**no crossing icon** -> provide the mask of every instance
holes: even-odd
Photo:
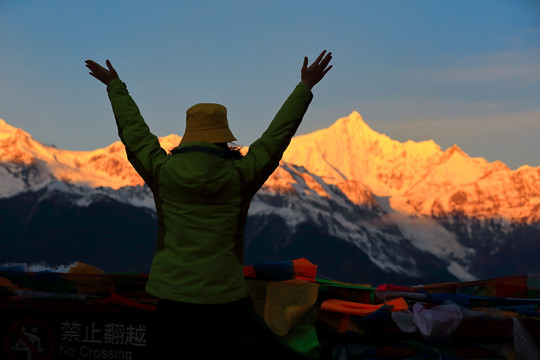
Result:
[[[9,360],[52,360],[54,353],[54,336],[48,325],[41,320],[36,318],[23,318],[15,321],[11,324],[7,331],[5,338],[4,350]]]

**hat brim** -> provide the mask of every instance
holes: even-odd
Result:
[[[232,133],[228,127],[218,129],[196,130],[188,130],[186,129],[180,143],[181,144],[189,142],[200,142],[219,143],[235,141],[237,140]]]

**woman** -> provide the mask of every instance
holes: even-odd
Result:
[[[161,148],[157,137],[151,133],[129,93],[110,62],[106,61],[107,69],[90,60],[85,61],[90,74],[106,85],[121,139],[125,146],[128,159],[153,192],[158,218],[158,240],[146,290],[161,300],[157,310],[157,345],[167,357],[172,353],[190,353],[194,350],[198,358],[237,359],[243,315],[243,302],[247,295],[243,274],[242,256],[244,227],[251,198],[274,171],[305,113],[312,98],[311,90],[333,66],[328,66],[332,56],[324,50],[310,67],[305,56],[301,72],[301,80],[261,137],[251,145],[246,155],[242,157],[224,148],[224,144],[236,140],[229,128],[226,108],[218,104],[197,104],[186,111],[186,129],[179,146],[169,155]]]

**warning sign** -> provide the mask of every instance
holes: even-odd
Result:
[[[147,342],[147,330],[145,325],[141,323],[127,323],[108,321],[95,321],[87,319],[72,319],[61,321],[59,344],[59,358],[64,359],[112,359],[131,360],[137,358],[147,358],[142,356],[146,350]]]
[[[104,310],[95,305],[91,307],[86,304],[70,304],[75,311],[69,311],[69,309],[52,309],[34,308],[15,307],[9,311],[2,312],[3,316],[0,322],[0,360],[92,360],[96,359],[105,360],[145,360],[153,357],[147,355],[152,352],[151,344],[153,312],[111,307]]]
[[[5,352],[9,360],[48,360],[53,359],[54,351],[54,337],[52,331],[42,320],[35,318],[24,318],[14,321],[8,328],[5,338]]]

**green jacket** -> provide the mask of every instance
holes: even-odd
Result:
[[[312,98],[311,90],[304,83],[299,83],[283,105],[270,125],[260,138],[251,145],[247,154],[241,159],[224,158],[204,151],[193,151],[170,155],[161,148],[157,137],[151,133],[123,82],[119,79],[114,79],[107,88],[121,139],[125,146],[128,159],[153,192],[158,220],[158,240],[147,287],[149,293],[161,299],[198,303],[226,303],[246,297],[242,258],[244,228],[250,201],[253,196],[277,167],[284,152],[301,121]],[[180,147],[198,146],[225,152],[220,147],[212,143],[192,142]]]

